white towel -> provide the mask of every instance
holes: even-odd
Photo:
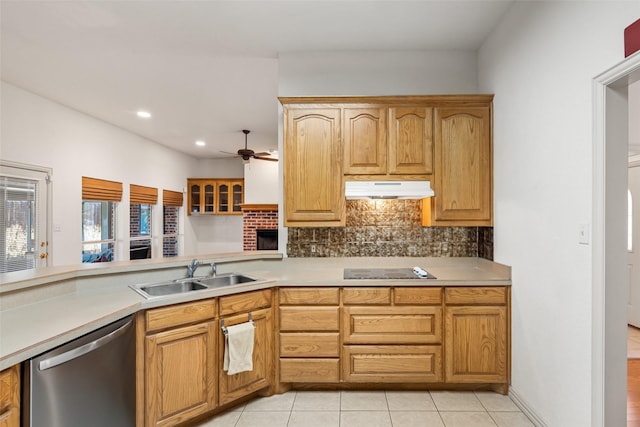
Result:
[[[227,327],[227,333],[225,336],[224,362],[223,368],[230,376],[240,372],[248,371],[252,371],[253,365],[254,331],[255,327],[252,321],[251,321]]]

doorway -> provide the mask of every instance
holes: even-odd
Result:
[[[626,426],[627,365],[626,360],[627,312],[621,308],[626,307],[628,299],[627,214],[628,180],[629,122],[628,86],[640,79],[640,54],[635,54],[595,78],[593,84],[594,94],[593,195],[592,297],[592,333],[592,418],[594,426]]]
[[[628,170],[628,178],[627,211],[628,215],[627,238],[626,242],[628,253],[628,304],[627,308],[628,324],[636,328],[640,333],[640,160],[630,162]]]
[[[50,169],[4,161],[0,161],[0,220],[0,273],[32,269],[49,265],[50,241],[50,229],[49,225],[50,211]]]

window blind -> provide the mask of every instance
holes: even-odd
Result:
[[[130,204],[156,204],[158,196],[158,190],[157,188],[141,186],[140,185],[130,184]]]
[[[123,188],[122,183],[94,178],[86,177],[82,176],[82,200],[94,200],[103,201],[120,202],[122,197]]]
[[[0,176],[0,220],[0,264],[0,273],[30,269],[35,268],[37,252],[36,237],[40,232],[38,228],[38,218],[36,218],[36,206],[39,190],[37,181],[33,180],[14,177]]]
[[[179,207],[183,205],[183,193],[169,190],[163,190],[163,206],[175,206]]]

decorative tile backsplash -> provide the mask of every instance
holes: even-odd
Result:
[[[287,255],[292,257],[407,256],[461,257],[476,256],[492,259],[493,253],[493,229],[489,227],[421,227],[421,202],[417,200],[346,200],[346,227],[288,228]]]

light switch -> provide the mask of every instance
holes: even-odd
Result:
[[[580,223],[578,226],[578,243],[586,245],[590,244],[590,225],[587,223]]]

